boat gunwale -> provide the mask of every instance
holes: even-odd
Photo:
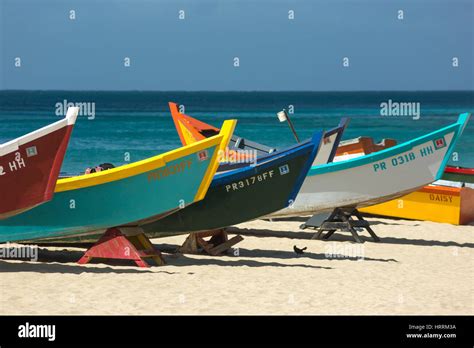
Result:
[[[0,156],[4,156],[18,150],[20,146],[25,145],[31,142],[49,135],[54,132],[62,129],[68,126],[74,126],[76,122],[79,111],[79,107],[69,107],[66,116],[58,121],[54,122],[6,142],[0,145]]]
[[[437,185],[427,185],[422,188],[418,190],[413,192],[413,193],[418,192],[449,195],[458,196],[459,196],[461,191],[462,187],[456,187]]]
[[[447,166],[445,170],[446,173],[462,175],[474,175],[474,168],[466,168],[462,167],[456,168],[458,167]]]
[[[279,151],[271,156],[261,157],[259,162],[255,165],[249,164],[247,166],[238,168],[224,172],[218,173],[214,176],[211,186],[216,186],[227,183],[227,182],[240,179],[248,175],[247,172],[256,171],[258,167],[264,169],[273,165],[275,162],[285,158],[286,159],[292,159],[307,151],[311,151],[315,146],[315,145],[312,139],[308,139],[308,140],[295,146],[292,146],[291,148]],[[320,131],[315,133],[318,134],[323,133]],[[304,179],[306,176],[304,174]]]
[[[342,161],[329,163],[321,165],[313,166],[309,171],[308,176],[312,176],[350,169],[356,167],[372,163],[379,160],[404,152],[440,134],[446,134],[452,131],[455,133],[448,148],[443,161],[437,174],[436,179],[440,178],[456,142],[470,117],[470,113],[462,113],[459,117],[457,122],[413,139],[407,141],[398,145],[365,155],[352,158]]]
[[[225,137],[224,132],[209,138],[204,139],[195,143],[180,147],[170,151],[141,160],[104,171],[88,174],[83,174],[68,178],[59,179],[57,182],[55,192],[60,192],[100,185],[114,181],[124,179],[163,167],[169,162],[192,154],[192,153],[217,145],[223,141]],[[227,132],[232,130],[226,129]]]
[[[188,119],[204,124],[210,129],[217,131],[219,131],[219,129],[198,119],[180,112],[177,108],[178,104],[173,102],[169,102],[170,109],[172,118],[179,136],[183,144],[187,144],[186,140],[182,134],[180,124],[183,126],[194,136],[204,137],[197,129],[195,126],[189,123]],[[342,117],[338,125],[325,132],[322,136],[324,138],[328,138],[333,135],[337,134],[333,147],[328,159],[327,163],[332,162],[336,154],[339,143],[340,144],[344,131],[348,126],[350,121],[350,117]],[[282,149],[276,149],[276,151],[270,152],[257,158],[257,161],[273,156],[279,155],[280,151],[286,151],[289,149],[297,147],[302,143],[311,142],[313,138],[308,138],[296,144],[288,146]],[[233,134],[232,139],[236,138],[251,142],[254,148],[261,147],[271,149],[269,146],[246,139]],[[229,148],[229,150],[239,151],[239,148]]]

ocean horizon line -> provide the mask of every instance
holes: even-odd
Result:
[[[133,92],[146,93],[392,93],[390,92],[398,93],[402,92],[407,93],[447,93],[474,92],[474,89],[470,90],[465,90],[461,89],[457,90],[385,90],[137,90],[133,89],[129,90],[109,90],[93,89],[81,90],[59,89],[0,89],[0,92],[100,92],[123,93]]]

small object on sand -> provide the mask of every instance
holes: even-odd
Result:
[[[293,248],[294,252],[299,255],[304,254],[304,251],[308,248],[306,247],[305,247],[301,249],[300,249],[294,245]]]

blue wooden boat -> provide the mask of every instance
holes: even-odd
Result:
[[[217,135],[196,143],[147,159],[105,171],[58,180],[53,199],[42,205],[23,213],[0,221],[0,242],[44,239],[94,234],[112,227],[134,226],[160,218],[176,210],[203,199],[218,167],[218,153],[227,146],[235,127],[236,121],[225,121],[221,132]]]
[[[293,203],[306,176],[318,152],[323,136],[323,132],[317,132],[311,139],[287,149],[275,152],[258,159],[257,163],[243,167],[216,174],[206,195],[203,200],[171,214],[163,218],[141,226],[148,237],[159,237],[167,235],[209,230],[221,228],[255,219],[287,207]]]

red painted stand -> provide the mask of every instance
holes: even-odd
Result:
[[[122,233],[119,228],[109,228],[103,235],[92,247],[88,249],[78,262],[80,264],[86,264],[94,258],[128,260],[132,260],[140,267],[149,267],[149,264],[145,260],[145,258],[151,258],[155,261],[157,265],[164,265],[165,263],[161,255],[160,251],[155,249],[149,239],[142,233],[129,236]]]

